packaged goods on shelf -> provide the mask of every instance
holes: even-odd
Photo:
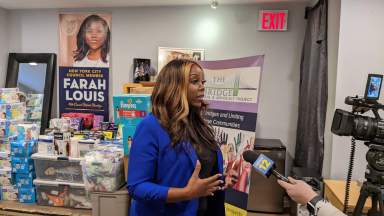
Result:
[[[15,137],[17,134],[17,124],[18,124],[22,123],[18,120],[0,120],[0,139],[5,139],[11,137]]]
[[[17,124],[17,140],[22,141],[24,141],[37,140],[39,136],[40,130],[40,129],[39,125],[32,123],[25,123],[23,124]]]
[[[26,97],[26,106],[29,107],[38,107],[42,106],[44,97],[44,94],[27,94]]]
[[[12,178],[13,176],[11,167],[2,167],[0,170],[0,186],[12,186],[13,182],[13,178]]]
[[[62,117],[75,118],[82,118],[83,120],[83,128],[86,129],[92,129],[93,125],[94,114],[92,113],[64,113],[63,112]]]
[[[90,198],[88,194],[85,189],[84,184],[72,183],[67,183],[50,181],[46,181],[35,179],[34,183],[36,187],[37,200],[37,204],[47,206],[65,207],[78,208],[85,208],[89,209],[91,206]]]
[[[130,125],[136,125],[146,116],[151,112],[151,102],[150,95],[142,94],[128,94],[126,95],[121,95],[113,96],[114,116],[115,123],[119,124]]]
[[[33,180],[35,177],[35,173],[33,172],[25,174],[16,174],[15,177],[15,185],[19,188],[29,188],[33,187]]]
[[[70,182],[77,183],[83,183],[83,176],[82,169],[80,163],[81,159],[79,158],[64,157],[56,156],[52,156],[36,153],[32,155],[32,159],[34,159],[36,176],[38,179],[52,181]]]
[[[70,118],[53,118],[55,119],[51,119],[50,122],[49,127],[54,129],[58,129],[61,132],[65,132],[69,131],[70,125]]]
[[[104,116],[100,115],[95,115],[93,121],[93,128],[96,129],[100,129],[100,123],[104,121]]]
[[[34,166],[33,162],[31,158],[25,158],[15,157],[11,157],[12,172],[15,173],[22,173],[27,174],[31,172],[34,168]]]
[[[11,141],[11,156],[16,157],[28,157],[35,153],[37,149],[37,141],[35,140],[31,140],[29,141]]]
[[[37,152],[40,154],[51,155],[55,155],[55,151],[53,141],[53,136],[41,135],[40,134],[38,141],[38,148]]]
[[[71,157],[84,157],[84,155],[94,149],[98,142],[97,140],[93,139],[78,139],[72,138],[71,141]]]
[[[15,187],[11,185],[9,186],[3,186],[1,187],[1,191],[2,195],[1,196],[2,200],[7,201],[14,201],[18,200],[18,189]]]
[[[83,119],[81,118],[70,118],[70,129],[74,130],[75,131],[79,131],[83,129]]]
[[[55,155],[63,156],[67,157],[70,156],[70,145],[71,133],[69,132],[58,132],[54,133],[54,151]]]
[[[7,138],[1,138],[0,141],[0,158],[5,154],[7,154],[7,156],[10,152],[10,148],[9,139]]]
[[[20,93],[18,88],[0,88],[0,104],[15,103],[21,102],[20,101]]]
[[[25,103],[23,103],[17,102],[19,103],[7,104],[0,104],[0,120],[23,120],[25,116],[26,112],[26,110]]]
[[[4,159],[0,158],[0,168],[9,167],[11,167],[11,164],[10,159]]]
[[[26,203],[31,204],[36,202],[36,199],[35,188],[33,187],[29,188],[18,188],[18,199],[20,203]]]
[[[134,125],[127,125],[123,124],[121,125],[122,129],[122,134],[124,149],[124,155],[129,155],[129,151],[132,143],[134,132],[135,134],[136,126]]]

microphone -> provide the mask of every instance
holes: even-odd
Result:
[[[252,164],[254,169],[259,173],[264,176],[264,177],[269,178],[271,174],[275,176],[276,178],[291,184],[293,184],[293,183],[289,181],[289,179],[277,171],[276,170],[276,166],[273,160],[269,158],[263,154],[260,154],[250,150],[248,150],[243,153],[243,156],[244,160]]]

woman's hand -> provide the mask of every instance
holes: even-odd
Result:
[[[237,183],[238,179],[238,175],[234,169],[230,169],[232,170],[229,170],[225,178],[225,184],[223,189],[231,188]]]
[[[197,161],[196,164],[195,169],[192,175],[189,180],[188,184],[185,188],[186,193],[187,193],[189,198],[192,199],[207,196],[213,196],[215,191],[220,190],[222,190],[221,189],[220,185],[224,182],[223,181],[218,179],[221,177],[221,174],[217,174],[213,176],[203,179],[199,179],[199,174],[201,169],[201,165],[199,161]]]

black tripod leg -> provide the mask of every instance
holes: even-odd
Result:
[[[377,193],[375,193],[371,195],[372,202],[372,206],[370,210],[369,210],[367,215],[370,216],[380,216],[379,212],[378,211],[378,197]]]
[[[364,205],[369,194],[365,189],[365,185],[363,185],[362,189],[361,189],[359,198],[353,213],[352,216],[361,216],[363,211]]]
[[[381,193],[379,193],[379,202],[378,200],[379,204],[379,207],[381,215],[384,215],[384,205],[383,201],[384,203],[383,198],[383,194]]]

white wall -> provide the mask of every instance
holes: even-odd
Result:
[[[8,38],[7,29],[8,13],[6,9],[0,8],[0,87],[1,87],[5,85],[6,73],[8,54]]]
[[[335,108],[335,100],[336,80],[337,74],[338,52],[339,39],[340,19],[340,10],[341,0],[330,0],[328,7],[328,96],[327,109],[326,122],[324,136],[324,152],[323,171],[323,175],[326,179],[330,177],[331,168],[332,150],[332,139],[331,126],[334,112]]]
[[[287,147],[292,156],[294,152],[297,120],[299,73],[300,58],[305,26],[304,13],[305,3],[272,4],[233,6],[220,6],[216,11],[207,6],[181,7],[160,7],[83,10],[64,10],[68,12],[95,11],[112,12],[112,70],[113,94],[119,94],[123,84],[132,80],[132,66],[133,58],[137,57],[150,58],[157,68],[157,47],[161,46],[178,47],[205,48],[206,52],[206,60],[214,60],[244,57],[259,54],[265,54],[264,73],[262,77],[257,133],[257,137],[268,138],[280,138]],[[17,10],[10,12],[10,50],[14,52],[58,52],[58,10]],[[257,32],[258,9],[289,9],[289,15],[288,32]]]
[[[339,48],[337,71],[335,107],[350,111],[351,107],[344,104],[344,99],[346,96],[363,95],[368,73],[376,73],[383,74],[384,70],[384,28],[381,27],[384,19],[384,1],[380,0],[372,0],[368,3],[364,0],[342,0],[341,5],[340,25]],[[349,160],[350,144],[350,137],[341,137],[333,135],[331,177],[336,178],[344,179],[347,172],[347,164]],[[363,180],[366,164],[365,155],[368,149],[358,140],[357,147],[355,167],[353,178]],[[384,98],[382,93],[381,98]]]

